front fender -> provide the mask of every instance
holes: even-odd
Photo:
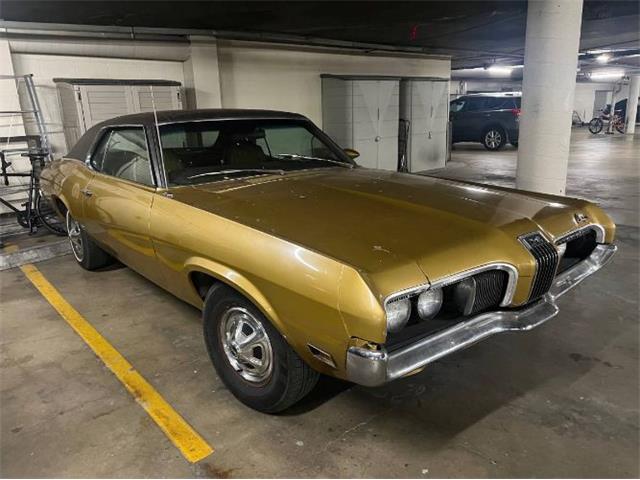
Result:
[[[269,301],[253,283],[243,275],[227,265],[217,262],[213,260],[195,256],[187,259],[184,268],[185,274],[190,277],[195,272],[203,273],[212,277],[238,291],[252,302],[273,324],[276,328],[283,336],[287,337],[287,328],[278,315],[278,314]],[[192,283],[191,288],[194,296],[201,297]]]

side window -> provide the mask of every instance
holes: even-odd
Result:
[[[131,128],[122,128],[113,130],[108,137],[102,163],[99,169],[97,164],[93,165],[100,171],[105,174],[121,178],[145,185],[154,186],[151,168],[150,159],[148,151],[145,133],[143,127],[133,127]]]
[[[479,111],[484,109],[486,100],[484,97],[472,97],[467,100],[467,102],[466,106],[464,110],[465,111]]]
[[[100,139],[98,144],[96,148],[91,156],[90,162],[93,168],[98,171],[101,171],[104,157],[107,145],[112,132],[107,130]]]
[[[488,97],[486,101],[486,109],[491,110],[496,110],[504,108],[505,100],[504,98],[500,97]]]
[[[465,104],[465,100],[461,99],[458,99],[450,103],[450,111],[453,112],[457,112],[462,110]]]

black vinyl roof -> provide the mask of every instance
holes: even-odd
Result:
[[[195,110],[167,110],[154,112],[149,112],[132,114],[116,117],[103,122],[97,126],[104,127],[104,126],[124,124],[153,124],[157,121],[159,124],[166,123],[211,120],[236,119],[307,119],[303,115],[282,111],[254,109],[197,109]]]
[[[254,109],[198,109],[196,110],[167,110],[163,111],[139,113],[120,116],[98,123],[86,131],[67,155],[69,157],[84,160],[102,129],[109,127],[126,126],[142,126],[153,127],[156,123],[161,124],[213,120],[241,120],[280,119],[303,120],[309,121],[305,116],[291,112]]]

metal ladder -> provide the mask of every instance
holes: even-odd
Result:
[[[0,80],[14,80],[16,81],[23,80],[29,101],[31,105],[31,109],[11,111],[0,111],[0,116],[6,116],[22,115],[24,124],[24,115],[34,114],[34,116],[40,140],[40,148],[47,153],[47,159],[52,160],[52,154],[48,135],[38,96],[33,81],[33,74],[25,75],[0,75]]]
[[[10,185],[5,177],[0,187],[0,197],[3,201],[5,212],[0,215],[0,234],[4,235],[8,234],[19,233],[22,229],[15,221],[14,212],[32,201],[32,186],[29,182],[25,183],[30,174],[33,162],[28,166],[24,160],[11,166],[10,157],[19,158],[36,154],[46,162],[53,159],[49,136],[40,103],[34,83],[32,73],[27,75],[0,75],[0,84],[11,81],[15,82],[18,94],[20,91],[20,83],[24,82],[26,96],[21,94],[20,110],[0,110],[0,118],[19,117],[20,121],[15,123],[23,126],[26,130],[24,135],[13,135],[12,129],[13,119],[9,124],[4,126],[9,128],[7,135],[0,138],[0,156],[2,160],[3,172],[10,168],[16,183]],[[34,233],[35,227],[29,223],[30,233]]]

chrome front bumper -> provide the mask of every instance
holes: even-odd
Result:
[[[521,309],[490,312],[478,315],[402,348],[388,352],[384,349],[378,350],[370,350],[360,347],[352,347],[348,349],[346,366],[348,380],[366,386],[378,386],[411,373],[451,353],[458,351],[497,333],[512,331],[528,331],[554,317],[559,311],[555,300],[608,263],[618,248],[614,245],[600,243],[589,257],[569,270],[557,276],[553,285],[547,294],[536,303]]]

